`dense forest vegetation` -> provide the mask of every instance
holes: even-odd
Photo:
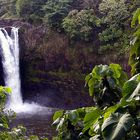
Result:
[[[0,0],[0,19],[11,19],[29,23],[35,26],[41,26],[49,30],[49,35],[55,34],[56,35],[64,35],[68,40],[70,49],[76,49],[73,47],[78,42],[85,44],[84,49],[88,50],[84,60],[90,51],[96,52],[99,54],[107,54],[111,53],[115,54],[118,59],[125,55],[129,56],[129,65],[131,65],[131,72],[132,78],[129,78],[128,73],[125,73],[123,69],[119,64],[97,65],[92,69],[89,64],[90,69],[84,70],[85,66],[77,66],[78,62],[70,67],[74,72],[79,69],[84,76],[79,77],[83,80],[85,78],[85,86],[93,100],[95,105],[91,107],[85,107],[73,110],[61,110],[56,112],[53,117],[53,124],[56,128],[58,135],[52,139],[57,140],[131,140],[140,140],[140,0],[82,0],[8,0]],[[10,130],[8,125],[11,119],[15,118],[15,113],[11,111],[5,112],[4,107],[7,94],[11,92],[11,88],[0,87],[0,138],[3,140],[38,140],[38,136],[26,136],[26,129],[21,126]],[[62,67],[58,74],[57,70],[49,72],[53,75],[61,74],[59,76],[63,79],[64,74],[61,71],[68,71],[69,67]],[[66,63],[76,58],[75,57],[67,54],[68,60]],[[59,52],[64,49],[58,49]],[[47,139],[39,138],[43,140],[48,140]],[[74,79],[78,77],[70,77]],[[58,48],[52,48],[53,50]],[[85,77],[87,73],[89,74]],[[38,80],[34,79],[38,82]]]
[[[77,41],[81,40],[89,42],[90,41],[96,40],[97,44],[94,45],[100,46],[99,51],[103,52],[106,50],[112,49],[120,52],[129,48],[129,41],[132,36],[132,29],[128,30],[130,27],[131,18],[133,13],[140,4],[138,0],[129,1],[125,0],[118,0],[120,1],[112,0],[101,1],[99,0],[79,0],[75,1],[71,0],[44,0],[40,1],[36,0],[23,0],[25,1],[19,0],[1,0],[1,8],[0,15],[1,19],[9,18],[16,19],[20,19],[28,22],[35,25],[40,24],[46,25],[46,27],[49,27],[56,31],[64,33],[73,41]]]

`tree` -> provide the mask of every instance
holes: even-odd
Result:
[[[64,18],[62,25],[65,31],[69,36],[72,39],[79,39],[83,40],[88,41],[91,39],[92,39],[92,35],[94,31],[94,28],[99,26],[100,25],[100,21],[99,18],[96,17],[93,9],[88,9],[90,10],[82,10],[78,12],[78,10],[73,10],[69,13],[67,17]]]
[[[41,21],[44,15],[43,8],[42,10],[42,5],[46,3],[45,2],[48,0],[37,1],[39,0],[17,0],[16,5],[16,11],[17,15],[21,18],[23,18],[30,21],[31,22],[37,22],[37,20],[40,20]]]
[[[100,38],[101,41],[105,42],[112,41],[122,36],[123,36],[123,32],[126,20],[129,17],[130,13],[129,13],[127,5],[125,4],[125,0],[104,0],[106,1],[102,1],[102,2],[99,6],[99,10],[102,15],[103,15],[102,20],[102,25],[103,23],[105,27],[106,27],[104,31],[99,34]],[[111,31],[114,30],[113,34],[109,32]]]
[[[16,14],[16,7],[15,6],[16,0],[0,0],[0,8],[1,6],[0,13],[1,18],[2,17],[6,17],[7,18],[12,16],[13,17],[14,16],[15,18]]]
[[[44,22],[47,24],[51,27],[61,28],[61,24],[64,17],[66,17],[71,7],[71,5],[73,1],[74,0],[58,0],[60,1],[56,0],[48,0],[44,6],[43,7],[44,13],[45,11]]]
[[[104,0],[106,1],[102,1],[102,2],[99,6],[99,10],[104,16],[103,22],[108,24],[109,23],[114,24],[118,26],[119,24],[120,26],[124,25],[124,24],[123,20],[124,21],[128,18],[130,13],[129,12],[127,7],[125,3],[125,0]]]
[[[31,6],[33,5],[33,1],[31,0],[17,0],[16,5],[16,10],[17,14],[19,17],[28,15],[29,16],[33,11],[33,10]]]

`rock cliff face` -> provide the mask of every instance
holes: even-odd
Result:
[[[80,96],[79,100],[83,100],[85,97],[89,100],[84,104],[86,105],[92,100],[87,97],[86,90],[84,87],[84,79],[86,74],[90,72],[95,65],[98,64],[120,63],[126,71],[129,71],[129,68],[127,64],[128,58],[127,56],[120,57],[119,60],[112,52],[107,55],[98,55],[98,47],[95,43],[75,42],[70,42],[68,38],[63,33],[59,33],[48,29],[42,25],[38,26],[34,26],[24,22],[16,20],[0,20],[0,27],[6,27],[8,31],[11,25],[12,26],[20,27],[19,32],[20,54],[21,79],[21,80],[24,94],[24,98],[28,97],[30,93],[42,91],[47,88],[53,88],[59,90],[59,92],[64,93],[66,96],[74,94],[77,99],[79,95]],[[72,105],[73,99],[69,99],[65,102]],[[0,64],[0,74],[3,74],[0,62]],[[0,75],[0,82],[3,83],[3,79]]]

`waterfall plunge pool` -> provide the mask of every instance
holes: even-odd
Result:
[[[17,115],[15,119],[10,123],[10,127],[12,128],[13,127],[18,127],[16,126],[21,125],[25,127],[26,127],[27,133],[27,135],[36,135],[40,137],[46,137],[50,140],[53,138],[51,137],[56,135],[55,129],[52,126],[52,117],[54,113],[57,110],[52,108],[43,107],[42,109],[36,110],[32,112],[23,112],[17,113]]]

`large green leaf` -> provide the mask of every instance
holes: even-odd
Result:
[[[89,91],[89,95],[92,96],[94,95],[95,89],[94,91],[95,84],[95,80],[96,79],[92,78],[88,81]]]
[[[60,111],[56,111],[53,117],[53,121],[54,121],[59,118],[63,116],[64,112],[64,110],[58,110]]]
[[[113,113],[118,109],[119,105],[117,104],[115,105],[110,107],[105,110],[104,116],[104,120],[105,120]]]
[[[85,79],[85,85],[87,85],[89,81],[92,77],[92,74],[91,73],[87,75]]]
[[[139,83],[134,91],[128,99],[129,101],[135,99],[136,100],[140,100],[140,83]]]
[[[109,66],[113,72],[113,76],[116,80],[118,85],[122,87],[125,81],[126,82],[128,79],[126,74],[122,69],[122,67],[118,64],[110,64]]]
[[[71,124],[76,124],[79,119],[79,114],[77,110],[73,110],[69,111],[68,115],[68,119],[73,123]]]
[[[122,88],[124,84],[128,79],[128,78],[127,74],[123,71],[121,71],[121,75],[119,79],[118,78],[118,82],[121,87]]]
[[[109,118],[105,120],[102,126],[103,135],[105,140],[122,140],[125,136],[128,130],[130,130],[130,129],[134,123],[133,119],[129,113],[122,114],[118,113],[113,113],[115,114],[112,114]]]
[[[128,98],[128,100],[132,100],[133,98],[137,96],[137,97],[140,96],[139,93],[140,95],[139,91],[140,93],[139,89],[140,91],[139,86],[140,78],[140,74],[138,74],[134,76],[124,84],[122,92],[123,98],[127,100]]]
[[[124,84],[122,92],[123,97],[126,99],[131,95],[137,86],[138,82],[133,80],[131,81],[129,81]]]
[[[98,79],[100,79],[104,76],[109,74],[110,73],[110,69],[109,69],[108,65],[98,65],[97,67],[96,65],[92,72],[93,75]]]
[[[92,111],[86,114],[84,120],[84,127],[83,132],[84,132],[90,128],[99,118],[102,112],[101,111],[98,107],[97,109],[95,109]]]
[[[122,69],[120,65],[118,64],[110,64],[109,66],[112,70],[113,71],[113,75],[117,78],[120,78]]]

